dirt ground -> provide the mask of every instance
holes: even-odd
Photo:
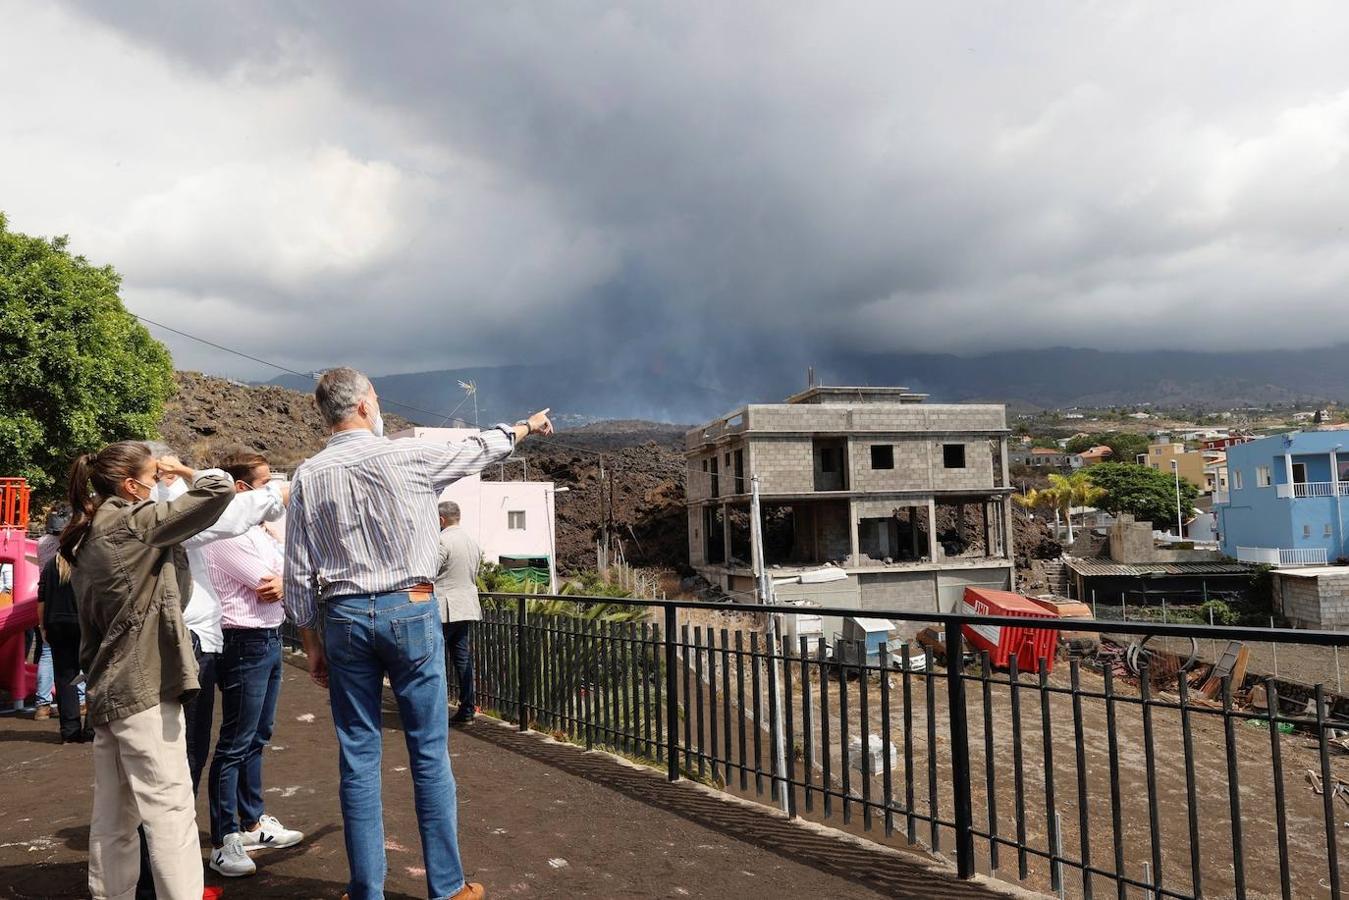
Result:
[[[469,877],[487,884],[489,897],[626,898],[669,897],[984,897],[993,894],[987,885],[960,882],[908,855],[881,852],[716,796],[692,783],[669,784],[658,774],[481,719],[452,736],[452,756],[459,784],[462,851]],[[91,782],[89,745],[59,745],[55,723],[0,718],[0,775],[5,785],[4,817],[0,821],[0,897],[22,899],[88,897],[85,885]],[[259,875],[225,883],[227,898],[339,898],[344,888],[346,867],[338,805],[335,741],[325,695],[297,669],[287,666],[274,740],[264,768],[269,811],[309,835],[300,847],[257,856]],[[406,898],[426,896],[405,751],[397,730],[386,730],[383,781],[389,873],[387,897]],[[206,821],[203,795],[197,821]],[[208,870],[208,884],[222,882]]]
[[[1121,831],[1115,835],[1112,822],[1108,719],[1103,699],[1082,699],[1082,751],[1086,789],[1088,846],[1093,866],[1114,870],[1116,840],[1123,849],[1125,874],[1140,881],[1152,855],[1146,757],[1141,707],[1117,701],[1114,734],[1118,745]],[[1220,716],[1195,711],[1191,716],[1201,883],[1205,896],[1231,896],[1235,890],[1232,817],[1226,759],[1227,739]],[[1232,734],[1237,762],[1246,894],[1254,898],[1279,896],[1279,868],[1270,731],[1235,721]],[[1329,896],[1323,801],[1306,780],[1307,771],[1320,772],[1319,750],[1309,734],[1296,733],[1279,736],[1293,893],[1297,896]],[[1188,794],[1179,711],[1153,708],[1153,738],[1163,885],[1192,893]],[[914,811],[930,812],[928,754],[935,753],[937,815],[948,821],[953,818],[946,671],[935,669],[933,701],[935,744],[929,745],[927,683],[921,675],[911,677]],[[1054,808],[1059,814],[1064,856],[1083,859],[1076,735],[1072,697],[1047,693],[1052,736]],[[1025,676],[1020,689],[1025,836],[1029,845],[1047,851],[1049,823],[1041,694],[1034,679]],[[993,787],[998,834],[1016,836],[1015,762],[1009,686],[994,685],[987,720],[993,732]],[[975,828],[987,830],[990,821],[984,701],[980,684],[967,682]],[[835,797],[832,817],[825,819],[819,794],[811,817],[893,846],[904,846],[904,816],[897,815],[896,835],[885,838],[879,808],[868,831],[860,804],[850,803],[851,823],[842,822],[844,804]],[[894,674],[889,684],[892,745],[897,755],[892,768],[892,797],[902,809],[905,803],[904,708],[902,679]],[[1049,870],[1044,860],[1028,857],[1026,879],[1019,879],[1016,853],[1003,847],[996,875],[1033,889],[1049,891]],[[833,785],[842,790],[843,758],[839,749],[841,682],[828,678]],[[724,752],[726,701],[719,679],[715,692],[705,692],[705,739],[711,743],[711,716],[718,717],[718,750]],[[815,783],[821,780],[820,682],[816,666],[810,668]],[[1349,883],[1349,803],[1335,801],[1341,882]],[[855,740],[861,733],[860,680],[848,681],[848,735]],[[798,758],[803,759],[800,664],[793,664],[792,701]],[[868,680],[869,736],[882,734],[879,680]],[[853,797],[862,796],[864,780],[854,752],[847,787]],[[1053,688],[1070,688],[1069,664],[1061,660],[1048,680]],[[1332,750],[1332,774],[1349,781],[1349,755]],[[1082,668],[1082,690],[1100,694],[1104,676]],[[1083,896],[1082,875],[1065,867],[1066,895]],[[976,839],[980,871],[993,871],[986,839]],[[883,783],[878,770],[868,786],[873,801],[883,805]],[[953,859],[953,831],[940,829],[941,854]],[[929,824],[919,821],[916,830],[920,844],[931,847]],[[1115,679],[1116,694],[1137,699],[1138,689]],[[768,736],[760,735],[763,770],[771,768]],[[1113,893],[1113,884],[1094,876],[1094,891]],[[767,719],[767,677],[761,678],[761,706]],[[739,756],[738,729],[732,729],[731,758]],[[730,790],[738,790],[739,769],[732,767]],[[756,796],[752,771],[746,796]],[[1311,648],[1289,648],[1288,659]],[[732,705],[731,721],[737,723],[741,712]],[[752,768],[754,748],[746,746]]]

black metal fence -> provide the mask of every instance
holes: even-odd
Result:
[[[619,623],[585,618],[587,598],[492,595],[474,637],[478,697],[482,705],[517,724],[661,765],[671,780],[690,776],[738,795],[768,799],[792,815],[824,820],[884,842],[920,844],[954,858],[961,878],[985,871],[1036,887],[1090,898],[1103,889],[1119,897],[1342,896],[1339,832],[1349,827],[1349,750],[1334,737],[1349,721],[1336,715],[1346,704],[1315,685],[1299,711],[1280,698],[1278,682],[1253,675],[1243,681],[1265,690],[1265,709],[1237,705],[1243,686],[1225,677],[1215,700],[1193,694],[1182,676],[1171,693],[1160,692],[1145,662],[1137,679],[1076,659],[1010,660],[1006,671],[995,671],[987,652],[969,656],[961,625],[1024,626],[1025,619],[831,608],[811,609],[812,614],[877,617],[938,625],[947,665],[929,647],[891,646],[837,660],[823,640],[767,638],[770,615],[764,606],[592,598],[595,603],[649,606],[652,621]],[[1324,650],[1349,644],[1349,633],[1036,619],[1035,628],[1267,642]],[[576,615],[532,613],[529,604],[542,599],[576,602]],[[724,613],[736,616],[738,627],[722,627]]]

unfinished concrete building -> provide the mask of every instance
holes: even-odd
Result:
[[[898,387],[822,387],[816,385],[779,404],[752,404],[687,433],[685,449],[691,564],[703,577],[729,591],[754,592],[750,505],[751,476],[759,475],[765,560],[774,577],[833,563],[846,569],[849,579],[816,587],[786,586],[777,589],[780,601],[802,596],[836,605],[920,611],[955,609],[967,584],[1008,590],[1013,587],[1012,529],[1005,410],[1001,405],[942,405],[925,403],[926,396]]]

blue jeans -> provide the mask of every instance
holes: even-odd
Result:
[[[43,706],[50,705],[54,700],[54,691],[55,685],[53,659],[51,646],[49,642],[44,642],[40,654],[37,665],[36,694],[36,706]]]
[[[476,709],[476,700],[471,642],[472,621],[457,621],[444,624],[444,636],[450,664],[454,667],[457,677],[459,701],[458,707],[460,712],[470,711]]]
[[[257,823],[264,811],[262,791],[262,752],[271,738],[281,679],[282,661],[279,629],[224,629],[224,648],[217,661],[217,676],[221,694],[222,721],[210,769],[208,793],[213,847],[220,847],[226,835]]]
[[[350,875],[348,889],[351,900],[381,900],[387,867],[382,811],[381,786],[383,677],[387,674],[400,711],[410,763],[429,897],[435,900],[452,896],[465,886],[458,845],[456,787],[449,758],[444,645],[435,598],[414,603],[408,593],[402,592],[337,598],[328,602],[324,616],[324,640],[329,669],[330,699],[339,745],[340,795]]]

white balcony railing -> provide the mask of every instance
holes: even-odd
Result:
[[[1212,496],[1214,505],[1224,505],[1230,503],[1230,493],[1226,491],[1214,491]]]
[[[1281,499],[1330,498],[1335,496],[1336,486],[1335,482],[1303,482],[1290,484],[1276,484],[1276,496]],[[1349,496],[1349,482],[1341,481],[1338,486],[1340,496]]]
[[[1322,566],[1327,564],[1328,556],[1325,548],[1259,548],[1237,547],[1237,557],[1239,561],[1257,564],[1292,567],[1301,566]]]

